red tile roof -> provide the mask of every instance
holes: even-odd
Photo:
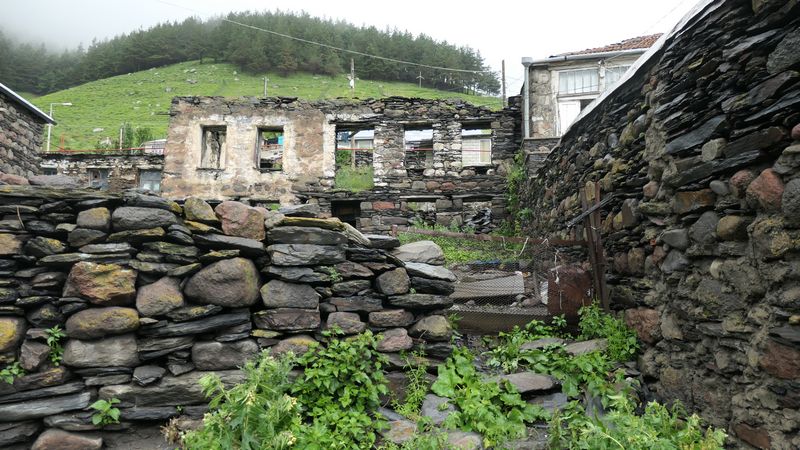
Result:
[[[623,50],[640,49],[646,49],[653,45],[661,36],[662,33],[637,37],[624,40],[620,42],[600,47],[586,49],[584,50],[565,53],[553,56],[558,56],[577,55],[610,52]]]

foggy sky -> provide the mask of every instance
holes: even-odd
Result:
[[[695,4],[697,0],[604,0],[561,0],[469,1],[435,0],[365,1],[335,2],[328,0],[215,0],[12,0],[2,5],[0,28],[4,33],[24,42],[44,43],[53,49],[74,48],[81,43],[87,48],[94,37],[100,40],[141,28],[145,29],[160,22],[181,20],[192,15],[205,19],[234,11],[263,10],[305,11],[314,16],[345,20],[356,25],[373,25],[380,29],[395,28],[416,34],[424,33],[436,39],[478,50],[492,68],[500,71],[501,60],[505,59],[510,96],[519,91],[522,75],[521,57],[541,58],[564,52],[605,45],[631,37],[667,31]]]

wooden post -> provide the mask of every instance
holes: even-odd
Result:
[[[595,295],[599,300],[601,305],[605,311],[610,311],[610,304],[607,285],[605,279],[605,259],[600,231],[601,225],[599,207],[584,217],[584,227],[586,236],[587,250],[592,268],[593,283],[595,291]],[[580,199],[584,211],[588,211],[590,207],[585,187],[580,190]],[[594,203],[599,205],[601,196],[599,183],[593,183],[594,195]]]

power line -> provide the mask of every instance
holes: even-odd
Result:
[[[304,43],[318,46],[346,53],[362,56],[395,63],[430,69],[474,74],[493,73],[491,70],[476,70],[460,69],[429,65],[396,59],[337,47],[327,44],[293,36],[259,27],[228,19],[224,17],[220,20],[244,27],[282,37]],[[157,2],[184,9],[199,14],[202,12],[190,8],[175,4],[162,0],[156,0]]]

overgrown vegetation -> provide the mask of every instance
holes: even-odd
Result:
[[[102,399],[98,400],[91,405],[90,408],[96,411],[92,416],[92,424],[102,427],[113,424],[119,424],[120,410],[113,405],[120,403],[120,400],[116,398],[111,398],[107,400]]]
[[[335,188],[340,189],[345,189],[354,192],[359,192],[372,189],[374,185],[374,169],[370,166],[365,166],[353,168],[349,166],[344,166],[336,169],[335,181]]]
[[[410,232],[399,232],[398,238],[402,244],[424,240],[429,240],[434,242],[442,248],[447,265],[462,264],[477,261],[517,261],[519,253],[522,249],[522,244],[518,244],[501,242],[483,241],[461,238],[438,236],[432,236]],[[439,225],[428,225],[419,221],[415,221],[411,225],[416,228],[438,231],[447,231],[462,232],[456,227],[450,228]]]
[[[446,428],[478,432],[484,436],[484,446],[494,446],[511,439],[524,436],[526,432],[526,424],[548,417],[547,413],[539,406],[526,403],[509,382],[485,382],[474,366],[474,356],[467,348],[461,347],[455,349],[444,365],[439,366],[437,380],[432,386],[432,391],[437,395],[451,399],[458,410],[450,414],[444,422]]]
[[[65,332],[57,325],[44,331],[47,335],[46,342],[50,349],[49,353],[49,357],[52,363],[56,365],[59,365],[63,357],[64,348],[61,344],[62,339],[66,337]]]
[[[580,321],[579,326],[581,331],[578,337],[579,340],[602,338],[607,339],[608,343],[607,353],[612,360],[623,362],[631,360],[639,348],[638,340],[635,332],[626,325],[622,319],[603,312],[597,304],[593,303],[592,305],[581,308],[579,312]]]
[[[426,395],[430,388],[430,382],[427,377],[428,364],[423,360],[424,352],[418,351],[412,353],[410,357],[406,354],[404,357],[405,364],[404,369],[407,381],[405,401],[401,402],[395,400],[393,403],[394,410],[398,413],[410,419],[415,420],[419,419],[419,413]]]
[[[521,233],[523,227],[532,217],[532,210],[526,207],[522,207],[522,200],[520,196],[527,178],[526,172],[524,164],[525,153],[520,149],[515,156],[512,164],[509,168],[507,178],[507,208],[509,213],[509,217],[503,225],[502,232],[506,234],[513,235]]]
[[[300,403],[303,416],[310,424],[302,428],[298,438],[298,448],[309,449],[370,449],[376,443],[378,430],[385,426],[385,421],[375,413],[380,404],[379,396],[388,394],[387,382],[383,374],[386,358],[376,350],[377,340],[369,331],[345,340],[335,337],[337,332],[325,331],[325,335],[331,339],[326,346],[313,345],[309,351],[298,360],[299,364],[305,368],[303,374],[295,381],[292,391]]]
[[[0,380],[8,384],[13,384],[14,380],[24,375],[25,371],[23,370],[19,361],[15,360],[2,369],[0,371]]]
[[[200,381],[205,396],[210,399],[210,412],[204,416],[204,428],[186,433],[183,437],[184,448],[206,450],[224,450],[228,449],[257,450],[268,448],[278,450],[292,448],[296,440],[295,434],[301,425],[300,408],[295,398],[288,395],[291,385],[289,376],[292,366],[292,358],[276,359],[263,352],[257,361],[248,361],[243,368],[245,381],[227,390],[218,375],[213,373],[204,376]]]

